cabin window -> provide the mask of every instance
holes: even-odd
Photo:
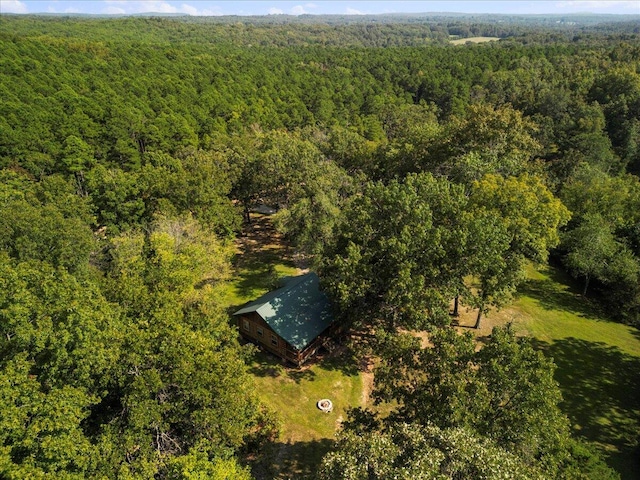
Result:
[[[263,328],[261,327],[257,327],[257,335],[262,337],[263,335]]]
[[[278,346],[278,339],[276,335],[272,334],[271,337],[271,344],[274,346]]]
[[[243,319],[243,326],[245,330],[249,331],[250,329],[250,324],[248,320],[247,319]]]

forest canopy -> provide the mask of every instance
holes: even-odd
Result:
[[[255,393],[246,363],[252,349],[240,345],[220,296],[232,272],[233,240],[259,203],[276,208],[274,223],[323,276],[323,286],[351,327],[376,330],[380,366],[376,397],[399,405],[387,424],[358,411],[323,464],[322,478],[361,478],[362,470],[349,471],[367,450],[378,465],[359,464],[382,479],[405,461],[414,473],[497,476],[506,464],[514,478],[616,478],[591,450],[569,436],[551,361],[508,330],[496,330],[488,346],[475,353],[470,338],[451,335],[449,303],[464,304],[483,314],[507,303],[522,281],[526,264],[553,262],[583,283],[583,294],[605,306],[623,322],[640,326],[640,34],[636,17],[585,17],[577,22],[545,18],[505,18],[498,24],[485,17],[279,18],[94,18],[2,15],[0,23],[0,425],[0,475],[4,478],[251,478],[239,455],[254,452],[277,434],[277,420]],[[399,330],[432,329],[437,350],[422,350]],[[450,38],[499,37],[492,43],[452,45]],[[513,384],[497,362],[505,358],[514,365]],[[419,380],[423,394],[415,396],[408,378]],[[521,409],[529,411],[527,422],[517,423]],[[472,454],[485,451],[483,463]]]

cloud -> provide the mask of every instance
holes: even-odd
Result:
[[[114,14],[128,14],[151,13],[180,13],[195,16],[216,16],[223,15],[219,7],[198,9],[198,3],[193,4],[183,3],[177,6],[172,2],[157,0],[103,0],[107,7],[101,13]]]
[[[152,13],[178,13],[179,11],[176,7],[164,1],[150,0],[138,0],[134,1],[114,0],[104,0],[108,7],[103,10],[103,13],[114,14]]]
[[[126,14],[127,12],[123,9],[118,7],[112,6],[108,6],[107,8],[103,9],[102,13],[113,15],[117,15]]]
[[[162,13],[178,13],[178,9],[176,7],[165,2],[159,2],[151,1],[147,3],[151,4],[147,12]]]
[[[302,15],[307,13],[303,5],[297,5],[293,7],[292,6],[291,13],[293,15]]]
[[[640,13],[640,7],[637,0],[628,1],[630,0],[569,0],[567,1],[563,1],[556,4],[557,8],[570,9],[595,10],[601,10],[605,9],[610,10],[615,9],[628,10],[636,13]]]
[[[199,15],[199,12],[197,8],[193,6],[187,4],[183,4],[180,9],[183,13],[187,13],[189,15],[195,16]]]
[[[284,14],[284,11],[280,9],[271,7],[268,11],[269,14],[272,15]]]
[[[203,9],[201,10],[189,4],[182,4],[179,9],[179,12],[194,16],[219,16],[223,14],[219,9]]]
[[[0,0],[0,13],[17,13],[21,14],[28,13],[28,9],[26,5],[18,0]]]
[[[346,9],[346,13],[349,15],[364,15],[365,13],[359,10],[348,7]]]

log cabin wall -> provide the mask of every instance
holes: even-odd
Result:
[[[246,314],[238,316],[238,327],[241,334],[244,338],[279,357],[300,366],[303,359],[298,351],[289,344],[270,328],[266,322],[255,312],[251,312]]]

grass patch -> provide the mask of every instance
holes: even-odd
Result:
[[[245,228],[244,235],[236,241],[236,256],[234,260],[234,276],[227,285],[223,297],[225,306],[231,310],[244,304],[275,288],[279,278],[295,275],[299,272],[291,258],[290,248],[283,242],[281,237],[272,226],[268,215],[254,214],[252,216],[252,224]]]
[[[253,466],[254,475],[258,478],[296,478],[300,479],[312,478],[319,467],[322,458],[328,451],[333,443],[335,433],[342,420],[346,418],[346,410],[351,407],[361,405],[362,397],[362,379],[356,363],[349,355],[343,354],[338,357],[327,358],[302,369],[290,369],[283,367],[277,359],[265,353],[258,353],[250,368],[254,375],[257,387],[262,400],[273,408],[279,415],[283,423],[279,440],[272,445],[260,463]],[[316,407],[317,400],[329,398],[334,406],[332,412],[324,413]]]
[[[556,378],[565,397],[561,407],[570,419],[575,433],[598,446],[610,465],[619,472],[624,480],[640,480],[638,438],[640,434],[640,331],[606,319],[596,305],[580,295],[580,287],[559,270],[548,267],[537,270],[530,267],[527,282],[523,285],[515,302],[501,311],[489,313],[483,323],[479,336],[489,334],[492,325],[513,321],[517,331],[533,336],[537,346],[553,359],[557,365]],[[259,353],[250,366],[262,399],[278,412],[283,423],[281,437],[268,448],[260,462],[252,466],[256,479],[313,478],[321,459],[331,446],[336,428],[348,407],[362,405],[365,376],[360,373],[354,360],[347,355],[338,359],[326,359],[302,370],[286,370],[275,358]],[[299,273],[289,250],[270,225],[267,217],[255,216],[253,225],[238,245],[234,280],[229,284],[225,298],[230,311],[272,289],[276,278]],[[330,398],[334,403],[334,412],[324,414],[314,406],[320,398]],[[462,316],[463,324],[473,324],[475,312],[467,309]]]
[[[484,37],[480,36],[480,37],[461,38],[450,40],[450,43],[456,45],[463,45],[468,42],[475,43],[481,43],[500,40],[500,37]]]
[[[538,270],[529,269],[527,283],[521,288],[519,297],[512,308],[519,313],[516,322],[518,329],[534,337],[539,348],[552,358],[557,366],[556,377],[564,397],[561,407],[571,421],[575,434],[595,443],[607,458],[608,463],[620,473],[623,479],[640,479],[640,472],[638,440],[640,431],[640,333],[637,329],[606,319],[594,304],[580,295],[578,286],[559,270],[549,267]]]
[[[339,356],[327,357],[301,369],[286,369],[278,359],[268,353],[258,352],[249,366],[249,371],[254,377],[257,390],[262,400],[277,413],[281,421],[281,437],[261,453],[261,457],[252,463],[252,473],[256,479],[297,479],[314,478],[322,458],[332,446],[336,430],[346,415],[346,409],[363,404],[363,378],[354,359],[347,352]],[[275,288],[278,279],[300,273],[292,259],[292,252],[272,226],[269,217],[265,215],[252,214],[252,223],[236,243],[237,254],[234,263],[234,278],[228,283],[224,296],[224,302],[229,312],[233,312],[246,303]],[[316,407],[317,400],[329,398],[334,404],[333,412],[324,413]]]

